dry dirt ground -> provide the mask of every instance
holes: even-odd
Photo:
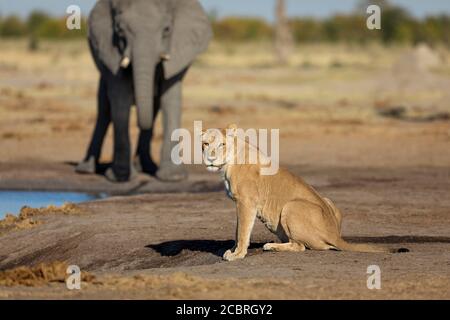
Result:
[[[38,210],[24,209],[20,217],[0,222],[0,298],[81,298],[150,298],[229,299],[233,298],[302,299],[312,298],[389,299],[450,299],[450,122],[442,115],[450,109],[448,51],[441,51],[442,63],[438,69],[426,74],[426,84],[413,74],[404,82],[391,73],[391,67],[407,48],[355,48],[314,46],[299,49],[288,67],[274,67],[265,48],[214,46],[194,66],[186,79],[183,126],[192,130],[193,120],[204,120],[204,127],[223,126],[232,121],[245,128],[280,128],[280,161],[333,200],[344,214],[343,235],[348,241],[378,243],[394,248],[407,247],[411,252],[392,254],[374,254],[340,252],[262,253],[262,244],[276,239],[260,223],[256,223],[248,258],[234,262],[223,262],[220,255],[234,243],[235,206],[225,195],[219,176],[207,173],[201,166],[190,166],[190,180],[176,184],[165,184],[143,175],[133,182],[121,185],[107,183],[101,175],[80,176],[73,173],[73,164],[82,158],[95,118],[95,95],[97,76],[84,44],[74,43],[45,44],[40,52],[28,53],[23,42],[7,42],[0,50],[0,189],[73,190],[111,193],[114,197],[73,206]],[[57,262],[79,266],[86,275],[80,291],[69,291],[61,280],[64,276],[48,276],[63,270]],[[366,285],[368,265],[378,265],[381,270],[381,290],[369,290]],[[382,117],[380,111],[399,106],[408,109],[408,117]],[[157,125],[153,154],[157,160],[162,128]],[[110,161],[111,139],[106,143],[103,161]],[[133,123],[132,139],[137,132]]]

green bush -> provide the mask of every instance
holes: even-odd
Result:
[[[37,30],[44,24],[50,20],[52,19],[49,15],[44,12],[40,11],[35,11],[31,12],[27,20],[27,28],[29,33],[32,34],[37,34]]]
[[[246,18],[230,17],[214,22],[213,21],[213,26],[215,37],[219,40],[232,41],[267,40],[271,39],[273,31],[271,26],[266,22],[262,19],[252,18]]]
[[[67,39],[80,38],[86,36],[85,29],[86,31],[85,23],[82,23],[81,30],[71,30],[67,29],[66,23],[66,19],[50,19],[45,21],[37,28],[36,33],[39,38],[56,39]]]
[[[320,42],[324,41],[324,25],[319,21],[315,19],[311,18],[303,18],[305,19],[297,18],[292,18],[289,23],[295,41],[299,43],[304,42]]]
[[[416,25],[416,34],[415,42],[424,41],[435,44],[440,42],[450,46],[450,16],[440,15],[442,16],[430,17],[426,18],[422,25]]]
[[[380,36],[379,32],[370,30],[366,26],[366,17],[357,15],[337,15],[326,19],[323,23],[324,27],[323,32],[324,41],[335,42],[354,42],[363,43],[372,40],[378,40]]]
[[[14,15],[7,17],[1,21],[0,32],[0,36],[5,37],[22,37],[26,35],[27,34],[27,30],[26,26],[22,20],[18,17]]]
[[[56,18],[50,16],[44,12],[38,11],[33,11],[25,21],[16,16],[9,16],[4,19],[0,20],[0,37],[28,37],[36,41],[39,39],[68,39],[81,38],[86,36],[87,29],[86,24],[86,20],[82,18],[81,29],[79,30],[68,30],[66,24],[66,18]]]

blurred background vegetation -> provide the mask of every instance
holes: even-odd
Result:
[[[0,36],[6,38],[31,37],[46,39],[61,39],[85,37],[87,32],[86,23],[86,19],[82,19],[82,28],[79,30],[69,30],[66,26],[66,17],[53,17],[42,11],[34,11],[25,19],[21,19],[20,17],[13,15],[4,17],[0,17]]]
[[[292,17],[287,20],[295,44],[310,43],[334,43],[339,42],[363,44],[375,41],[389,45],[394,43],[413,44],[424,42],[431,45],[438,44],[450,45],[450,16],[446,14],[431,16],[420,19],[412,16],[407,9],[398,6],[392,5],[387,0],[377,0],[373,1],[364,1],[350,14],[339,14],[323,19],[303,17]],[[85,18],[83,18],[81,30],[67,30],[65,17],[54,17],[40,11],[34,11],[26,18],[21,18],[13,15],[0,17],[0,37],[6,38],[29,37],[31,47],[35,46],[40,39],[73,39],[85,37],[87,31]],[[227,42],[269,41],[273,40],[275,33],[275,26],[262,18],[242,17],[226,17],[219,20],[213,11],[210,15],[213,24],[216,40]],[[382,7],[382,29],[374,31],[366,28],[366,17],[364,4],[377,3]]]

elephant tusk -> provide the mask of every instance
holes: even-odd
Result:
[[[169,61],[171,58],[170,54],[169,54],[164,53],[160,55],[160,58],[164,61]]]
[[[124,58],[123,56],[122,62],[121,60],[120,66],[125,69],[129,66],[131,61],[129,57],[125,56]]]

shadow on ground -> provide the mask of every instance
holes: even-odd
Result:
[[[226,250],[231,249],[234,245],[235,241],[231,240],[224,240],[220,241],[214,240],[177,240],[173,241],[169,241],[156,244],[150,244],[145,247],[150,248],[158,252],[162,256],[167,256],[169,257],[178,255],[184,250],[207,253],[211,253],[217,256],[222,257]],[[265,243],[250,243],[249,250],[257,249],[261,249]]]
[[[147,245],[146,248],[149,248],[157,252],[162,256],[167,257],[173,257],[179,255],[185,250],[193,252],[200,252],[213,254],[220,257],[223,255],[226,250],[231,249],[234,245],[234,240],[224,240],[220,241],[214,240],[175,240],[160,243]],[[412,244],[435,243],[450,243],[450,237],[414,236],[401,236],[391,235],[393,236],[375,237],[344,237],[347,242],[360,243],[395,244],[404,244],[408,243]],[[265,243],[261,243],[252,243],[249,247],[249,252],[251,256],[252,251],[260,251]]]

